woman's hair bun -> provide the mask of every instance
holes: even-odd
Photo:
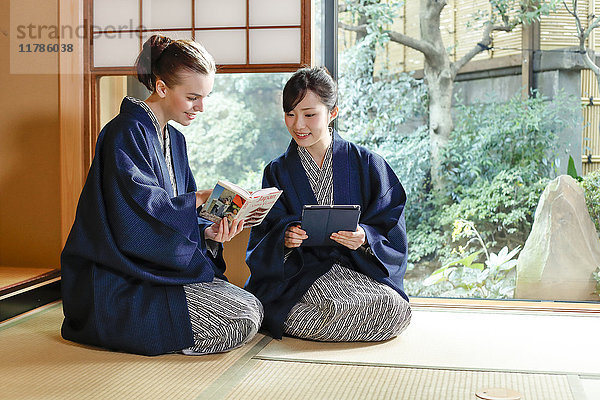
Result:
[[[153,73],[156,69],[157,60],[158,60],[164,51],[172,42],[171,38],[158,34],[153,34],[143,45],[142,50],[138,56],[135,64],[139,81],[152,92],[154,89],[155,81],[155,77]]]
[[[156,82],[159,77],[167,86],[171,87],[180,83],[179,74],[181,70],[186,70],[205,74],[214,73],[216,69],[215,63],[213,58],[201,44],[191,40],[173,40],[163,35],[155,34],[150,37],[144,44],[135,64],[139,81],[152,92],[154,91]]]

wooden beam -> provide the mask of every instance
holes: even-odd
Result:
[[[521,67],[522,85],[521,83],[522,89],[521,97],[525,100],[529,97],[533,88],[535,87],[533,79],[533,56],[535,51],[539,50],[540,47],[539,42],[539,33],[540,25],[538,21],[522,25],[522,63]]]
[[[417,308],[450,309],[502,311],[525,311],[575,313],[588,314],[600,314],[600,304],[596,303],[580,302],[559,302],[547,301],[525,300],[493,300],[483,299],[443,298],[427,298],[411,297],[411,306]]]
[[[301,13],[302,17],[301,26],[301,55],[300,64],[304,66],[310,66],[311,64],[312,47],[311,44],[311,15],[312,17],[311,8],[311,0],[302,0],[301,7]]]
[[[58,42],[67,49],[72,47],[72,51],[66,51],[60,52],[59,61],[59,96],[60,140],[60,177],[61,217],[61,248],[64,244],[74,220],[77,203],[84,179],[83,160],[84,104],[83,90],[84,86],[84,38],[76,35],[72,37],[61,37]],[[59,0],[59,26],[70,26],[74,28],[72,32],[80,32],[82,29],[75,29],[83,25],[83,0]]]

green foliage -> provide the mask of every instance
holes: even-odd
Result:
[[[472,185],[464,188],[461,192],[461,201],[443,206],[439,221],[442,226],[447,226],[459,218],[469,219],[476,223],[486,240],[496,247],[507,245],[513,246],[524,243],[530,231],[539,198],[550,178],[542,176],[533,166],[523,167],[517,166],[500,172],[490,180],[481,177],[474,181]]]
[[[571,176],[571,177],[579,182],[581,182],[583,178],[579,176],[576,169],[574,160],[573,160],[572,156],[569,156],[568,166],[567,171],[567,175]]]
[[[408,195],[410,202],[415,201],[423,201],[423,196],[427,193],[428,173],[430,166],[430,151],[429,134],[428,129],[424,126],[420,126],[413,132],[405,134],[391,134],[381,140],[377,144],[369,143],[364,144],[370,147],[376,152],[386,159],[401,181]]]
[[[432,273],[428,278],[423,281],[423,286],[431,286],[447,282],[453,288],[443,294],[461,297],[500,298],[511,297],[515,287],[514,270],[517,262],[514,258],[520,250],[520,245],[509,252],[508,247],[504,247],[497,253],[491,252],[472,222],[462,219],[454,220],[454,229],[452,235],[452,242],[467,240],[465,246],[459,246],[455,252],[460,258],[453,260]],[[481,253],[485,253],[485,263],[475,262]],[[475,242],[480,248],[475,251],[469,251],[468,247]]]
[[[429,158],[429,133],[421,118],[426,112],[426,93],[424,85],[407,74],[391,75],[388,70],[383,70],[373,76],[370,67],[372,60],[369,56],[370,46],[366,46],[366,38],[364,47],[359,45],[343,54],[343,63],[345,67],[341,74],[339,82],[340,106],[339,129],[347,138],[376,152],[384,157],[400,178],[411,200],[424,192],[428,172],[430,168]]]
[[[597,233],[600,235],[600,170],[596,170],[584,176],[579,184],[583,187],[586,202],[590,216],[595,225]]]
[[[538,176],[552,176],[555,171],[555,161],[558,148],[558,141],[555,133],[574,123],[575,116],[579,115],[579,106],[574,100],[560,93],[551,103],[540,94],[523,101],[518,94],[505,103],[493,103],[470,105],[458,104],[454,128],[444,156],[443,165],[447,172],[447,178],[452,185],[451,196],[460,202],[463,189],[470,186],[479,178],[490,180],[500,172],[516,167],[533,167]]]
[[[282,90],[289,74],[243,74],[223,75],[219,74],[216,78],[213,93],[205,102],[205,110],[189,127],[177,126],[186,135],[190,165],[199,188],[212,188],[218,179],[225,179],[252,190],[261,187],[262,170],[269,161],[285,151],[290,140],[290,136],[284,124],[281,97]]]
[[[554,12],[561,3],[561,0],[490,0],[491,11],[488,16],[489,20],[494,23],[501,22],[509,26],[514,27],[520,24],[529,24],[533,22],[539,21],[542,16],[549,15],[553,10]]]
[[[386,26],[393,24],[394,20],[399,19],[399,12],[405,1],[359,0],[347,0],[342,2],[345,10],[351,14],[351,22],[358,25],[366,24],[368,34],[374,34],[372,33],[387,35]],[[382,40],[387,40],[387,37]]]
[[[380,36],[375,33],[366,37],[355,46],[348,49],[341,56],[341,64],[345,67],[340,71],[339,86],[340,115],[338,120],[340,130],[350,136],[355,142],[365,145],[377,145],[386,140],[389,135],[396,135],[403,129],[405,124],[425,115],[427,111],[427,98],[426,89],[423,83],[414,79],[408,74],[394,74],[385,68],[374,73],[374,65],[376,54],[376,44]]]

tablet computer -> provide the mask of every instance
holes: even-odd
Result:
[[[360,215],[360,205],[304,205],[302,215],[301,228],[307,233],[308,238],[302,242],[302,246],[326,246],[338,245],[340,244],[330,239],[330,235],[335,232],[342,231],[356,231]]]

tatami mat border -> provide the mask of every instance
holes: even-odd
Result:
[[[256,355],[266,347],[273,339],[269,336],[265,336],[247,352],[223,373],[209,386],[199,395],[198,400],[211,399],[219,399],[223,398],[239,383],[249,374],[252,368],[257,361]]]
[[[62,300],[59,300],[52,302],[24,313],[1,322],[0,323],[0,331],[11,327],[17,324],[25,322],[30,319],[50,311],[55,308],[62,306]]]
[[[575,376],[579,378],[592,379],[600,379],[600,374],[581,374],[567,373],[563,371],[538,371],[511,369],[484,368],[462,367],[455,367],[431,365],[408,364],[394,363],[379,363],[355,361],[324,360],[314,359],[302,359],[266,356],[262,356],[259,354],[253,358],[266,361],[291,362],[313,364],[323,364],[374,367],[399,368],[424,369],[459,371],[488,372],[510,373],[529,374],[535,375],[537,374],[546,375]]]

